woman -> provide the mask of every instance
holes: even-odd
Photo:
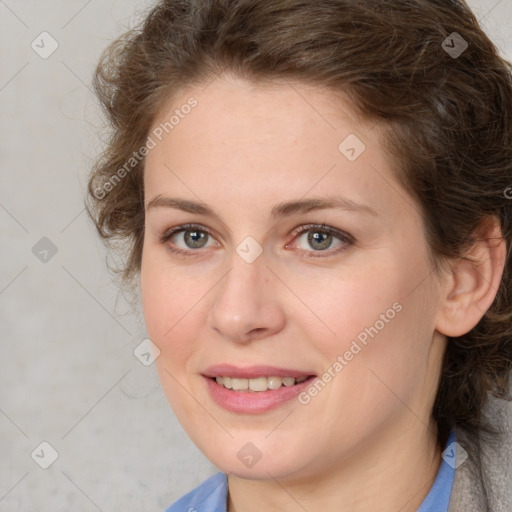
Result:
[[[143,311],[164,393],[186,432],[220,472],[170,507],[169,511],[343,510],[352,511],[512,511],[510,459],[510,408],[508,388],[512,354],[512,286],[510,248],[512,240],[512,77],[510,64],[501,57],[463,1],[429,0],[328,0],[318,3],[297,0],[160,1],[141,25],[118,40],[105,53],[95,75],[95,86],[113,128],[110,142],[89,181],[89,211],[105,241],[126,241],[127,258],[121,270],[125,282],[140,283]],[[504,417],[491,422],[484,409],[493,403]]]

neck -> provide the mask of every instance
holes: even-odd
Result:
[[[269,480],[252,480],[242,479],[231,474],[228,479],[228,512],[254,512],[265,511],[296,512],[306,510],[310,512],[366,512],[370,510],[399,510],[403,512],[416,512],[428,493],[434,481],[441,463],[441,448],[437,443],[437,429],[433,419],[429,428],[417,428],[418,419],[413,418],[409,429],[400,428],[401,435],[394,429],[381,433],[378,440],[370,440],[353,455],[348,457],[335,467],[325,468],[322,473],[304,474],[299,478],[288,479],[272,477],[269,471]]]

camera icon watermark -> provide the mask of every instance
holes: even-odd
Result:
[[[468,453],[458,442],[453,442],[443,451],[442,456],[443,460],[454,469],[456,469],[464,463],[468,457]]]
[[[452,58],[456,59],[468,48],[468,44],[460,34],[456,32],[452,32],[442,43],[442,47]]]
[[[47,59],[58,49],[59,45],[57,41],[47,32],[43,31],[33,40],[31,44],[31,48],[43,59]]]
[[[32,248],[32,252],[42,263],[46,263],[51,260],[57,252],[57,247],[50,239],[46,237],[42,237]]]
[[[144,339],[134,350],[133,352],[136,358],[145,366],[149,366],[159,357],[161,352],[159,348],[149,339]]]
[[[256,260],[262,253],[263,249],[259,243],[252,237],[248,236],[237,246],[236,251],[239,255],[245,262],[250,264]]]
[[[350,134],[339,144],[338,148],[339,152],[345,156],[349,161],[353,162],[365,151],[366,147],[362,140],[358,138],[355,134]]]
[[[262,453],[252,442],[248,442],[238,451],[237,456],[238,458],[246,467],[251,468],[262,458]]]
[[[59,455],[57,451],[47,442],[43,441],[33,450],[31,454],[31,458],[43,469],[49,468],[57,459]]]

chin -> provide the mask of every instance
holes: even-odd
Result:
[[[248,443],[242,445],[242,449],[234,450],[226,450],[225,447],[222,451],[202,450],[205,455],[215,467],[224,473],[233,475],[239,478],[251,480],[267,480],[272,479],[283,480],[307,477],[311,468],[307,458],[304,458],[302,453],[297,453],[297,461],[285,455],[287,451],[275,446],[262,447],[260,451],[254,446]],[[298,445],[294,443],[295,448]]]

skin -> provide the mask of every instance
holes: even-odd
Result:
[[[442,275],[433,271],[419,208],[393,175],[394,166],[383,149],[381,128],[357,119],[347,98],[301,84],[274,83],[262,87],[224,74],[207,86],[188,86],[172,99],[155,122],[156,127],[192,96],[199,104],[147,155],[144,180],[146,207],[158,194],[206,203],[220,218],[164,207],[147,208],[141,274],[142,305],[149,336],[162,352],[155,362],[167,399],[187,434],[217,468],[229,475],[229,512],[276,511],[416,511],[430,489],[441,462],[441,449],[436,442],[437,430],[431,416],[447,334],[467,332],[491,304],[504,260],[504,250],[484,244],[478,249],[488,264],[480,268],[482,280],[471,265],[453,266]],[[224,410],[211,399],[201,373],[212,364],[229,363],[239,366],[266,364],[322,375],[366,328],[373,325],[396,302],[402,309],[306,406],[294,399],[276,409],[261,414],[240,414]],[[271,208],[282,201],[337,195],[371,207],[375,213],[335,208],[292,214],[277,220],[270,219]],[[293,230],[309,223],[326,224],[351,235],[353,244],[335,238],[319,257],[307,257],[322,251],[307,242],[307,232],[295,235]],[[160,240],[167,229],[193,222],[213,231],[202,248],[188,247],[182,231],[163,244]],[[337,148],[349,134],[355,134],[367,147],[352,163]],[[254,238],[264,251],[253,263],[246,263],[235,250],[248,235]],[[246,467],[236,455],[247,442],[252,442],[263,456],[252,468]],[[169,250],[172,246],[195,253],[178,255]]]

